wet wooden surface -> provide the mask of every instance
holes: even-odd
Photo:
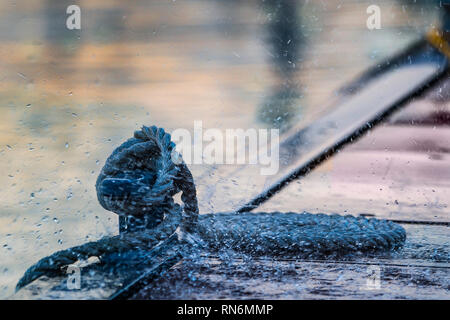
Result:
[[[406,229],[408,236],[404,249],[395,253],[370,256],[355,257],[341,260],[306,261],[280,258],[270,259],[255,259],[227,256],[205,256],[199,260],[186,260],[176,266],[160,279],[152,283],[135,295],[132,299],[450,299],[450,271],[448,249],[448,227],[438,226],[413,226],[407,225]],[[370,276],[372,270],[377,270],[380,276],[378,284],[372,282]]]

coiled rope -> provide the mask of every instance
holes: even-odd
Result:
[[[56,276],[63,274],[64,267],[79,261],[94,257],[107,261],[108,255],[137,250],[149,251],[175,235],[186,246],[201,245],[215,251],[230,249],[257,256],[264,255],[278,256],[287,254],[303,257],[346,254],[352,252],[361,252],[392,249],[401,246],[406,238],[405,230],[400,226],[390,221],[348,216],[301,213],[225,213],[198,215],[198,206],[195,185],[190,171],[182,160],[173,161],[175,144],[170,140],[170,135],[161,128],[144,126],[140,131],[136,131],[133,137],[114,150],[99,175],[96,185],[98,200],[103,207],[118,214],[120,218],[120,234],[60,251],[42,259],[27,270],[16,286],[18,290],[43,275]],[[173,196],[181,191],[182,206],[175,203]]]

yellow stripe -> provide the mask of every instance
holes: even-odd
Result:
[[[449,43],[445,40],[443,36],[443,32],[438,29],[434,28],[432,28],[428,33],[426,37],[429,43],[435,47],[441,52],[449,58],[450,58],[450,47]]]

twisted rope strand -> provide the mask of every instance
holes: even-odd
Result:
[[[166,217],[161,224],[156,227],[149,232],[148,230],[135,232],[125,233],[115,236],[111,236],[105,237],[97,241],[90,242],[64,250],[58,251],[40,260],[26,271],[16,286],[16,291],[43,275],[56,276],[64,274],[63,267],[67,266],[81,260],[86,260],[91,257],[98,257],[101,261],[104,256],[114,253],[123,253],[132,250],[149,250],[160,242],[165,240],[175,233],[181,221],[181,209],[178,205]]]

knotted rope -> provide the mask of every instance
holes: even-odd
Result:
[[[107,160],[99,175],[96,184],[97,196],[100,203],[105,209],[117,213],[122,219],[122,231],[151,228],[161,222],[164,213],[170,213],[174,205],[173,196],[181,191],[181,199],[184,204],[182,227],[187,230],[192,229],[197,222],[198,208],[195,185],[191,174],[185,163],[181,159],[176,164],[172,161],[175,151],[175,145],[171,140],[171,136],[161,128],[144,126],[141,130],[134,133],[134,137],[128,140],[116,149]]]
[[[16,291],[43,275],[52,276],[62,275],[65,266],[93,256],[105,261],[109,254],[123,253],[133,250],[147,251],[176,234],[183,246],[192,246],[193,242],[186,239],[201,239],[200,243],[211,250],[218,251],[225,249],[230,249],[255,255],[267,255],[278,256],[287,254],[303,257],[346,254],[352,252],[362,252],[395,248],[402,245],[406,237],[405,229],[390,221],[349,216],[301,213],[226,213],[198,215],[198,207],[194,182],[190,172],[183,160],[172,162],[175,144],[170,141],[170,136],[161,128],[144,126],[141,130],[134,133],[134,137],[128,140],[116,149],[107,160],[96,182],[98,200],[103,207],[118,214],[120,218],[120,234],[60,251],[44,258],[27,270],[16,286]],[[175,203],[173,196],[182,191],[183,207]]]
[[[43,275],[54,276],[63,274],[63,267],[94,256],[100,259],[114,253],[121,253],[133,250],[149,250],[162,241],[166,240],[177,231],[182,238],[183,233],[189,233],[194,229],[197,222],[198,212],[198,207],[195,187],[191,173],[183,161],[175,165],[171,159],[175,145],[170,139],[170,135],[164,129],[153,126],[144,128],[135,132],[134,137],[128,140],[116,149],[107,160],[98,177],[96,184],[98,200],[103,207],[116,213],[122,218],[122,231],[119,236],[107,237],[54,253],[42,259],[27,270],[16,286],[16,291]],[[181,191],[183,207],[174,202],[173,196]],[[147,229],[150,224],[151,230]]]

